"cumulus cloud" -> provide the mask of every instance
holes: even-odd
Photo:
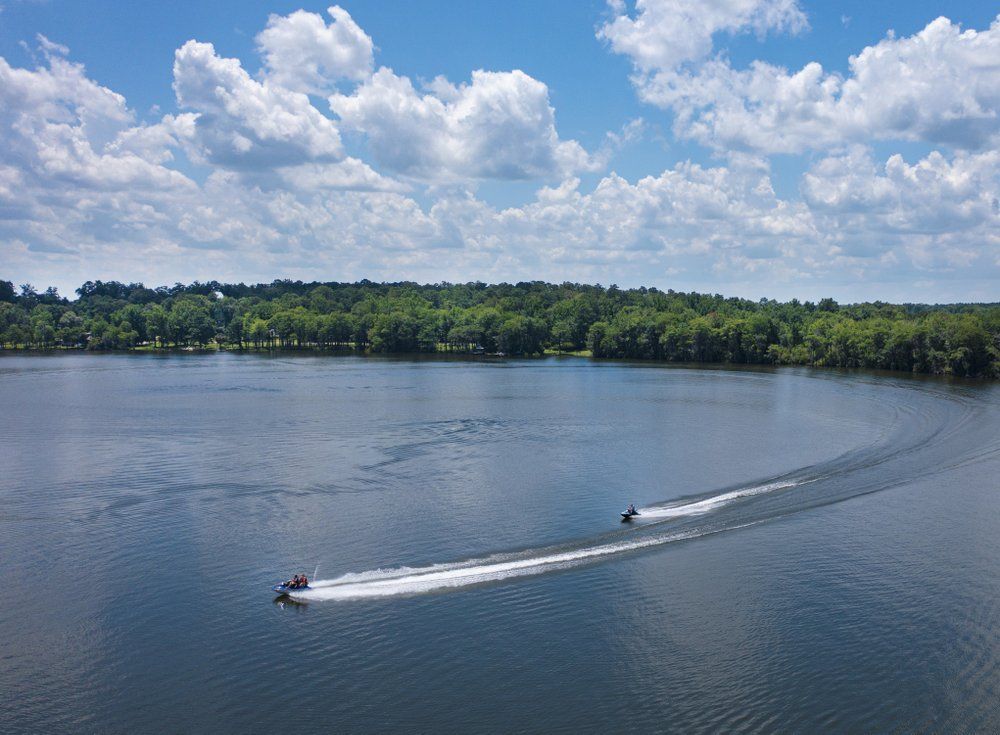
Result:
[[[790,295],[841,280],[858,294],[892,297],[891,290],[864,291],[864,284],[947,275],[994,289],[1000,268],[1000,159],[993,145],[945,146],[919,158],[881,157],[843,135],[805,171],[798,198],[777,195],[766,152],[787,148],[808,147],[849,116],[835,110],[865,108],[864,125],[905,104],[886,94],[871,100],[876,80],[918,57],[959,71],[939,72],[947,80],[966,74],[960,90],[938,90],[956,121],[988,120],[992,97],[986,60],[993,32],[962,32],[944,21],[909,39],[888,39],[856,56],[850,79],[840,80],[810,66],[793,82],[759,90],[760,105],[745,107],[757,67],[740,73],[702,47],[663,51],[652,41],[628,40],[648,58],[650,86],[671,58],[682,58],[676,74],[701,75],[720,84],[681,124],[709,142],[756,135],[716,166],[683,161],[662,172],[630,180],[612,173],[593,179],[580,175],[606,160],[559,136],[547,86],[521,72],[475,72],[465,85],[438,78],[421,88],[386,68],[367,77],[353,90],[329,95],[334,120],[318,110],[300,85],[277,77],[283,61],[269,65],[254,79],[238,60],[219,57],[211,45],[191,41],[177,50],[174,71],[179,111],[140,123],[122,96],[89,78],[57,43],[40,41],[40,65],[19,69],[0,58],[0,254],[11,271],[40,282],[76,283],[90,276],[148,280],[312,278],[571,279]],[[741,21],[707,20],[700,36],[799,28],[795,3],[733,2],[705,6],[737,8]],[[495,207],[475,195],[477,181],[485,178],[535,180],[540,189],[519,206]],[[837,112],[814,123],[799,107],[792,123],[769,122],[762,103],[802,98]],[[378,165],[407,177],[397,181],[342,149],[340,127],[365,134]],[[901,118],[920,139],[932,139],[947,116],[932,109]],[[637,120],[607,139],[608,151],[642,133]],[[737,104],[724,106],[726,74],[754,76],[731,84]],[[317,64],[323,86],[348,72]],[[183,153],[197,165],[198,181],[187,178]],[[641,30],[618,26],[618,43]],[[633,24],[655,3],[639,4]]]
[[[195,111],[194,129],[190,141],[192,152],[199,160],[234,168],[271,167],[309,162],[339,160],[343,155],[340,136],[335,124],[312,105],[307,95],[267,82],[259,82],[251,78],[238,59],[218,57],[212,44],[188,41],[175,53],[173,86],[180,106]]]
[[[383,176],[359,159],[348,157],[342,161],[332,164],[304,164],[297,166],[281,167],[276,170],[281,185],[287,188],[302,190],[341,190],[364,191],[405,192],[410,190],[409,186],[395,180]]]
[[[272,16],[256,40],[265,64],[259,79],[252,78],[238,59],[220,57],[211,44],[189,41],[175,52],[174,88],[179,105],[185,110],[183,137],[173,133],[196,161],[251,173],[317,164],[336,164],[344,158],[340,129],[364,133],[376,161],[393,172],[427,183],[442,184],[488,179],[557,179],[574,172],[600,169],[611,153],[591,156],[578,142],[559,138],[547,85],[520,71],[501,72],[475,71],[469,83],[456,85],[439,76],[419,92],[410,80],[385,67],[372,74],[372,41],[344,10],[336,6],[328,10],[333,20],[327,25],[319,14],[298,11],[286,16]],[[348,179],[367,187],[399,189],[393,182],[376,182],[374,171],[358,180],[358,161]],[[314,107],[308,95],[329,92],[329,108],[339,119],[332,119]],[[168,132],[161,128],[135,134],[134,145],[149,143]],[[298,180],[344,178],[336,167],[319,176],[298,176]],[[350,92],[336,92],[336,84],[347,79],[356,83]]]
[[[814,164],[803,178],[803,196],[816,218],[821,230],[832,233],[831,240],[837,244],[836,253],[884,254],[895,249],[921,268],[953,268],[966,266],[1000,251],[1000,153],[993,151],[981,153],[960,153],[950,160],[937,150],[911,165],[898,154],[890,156],[883,164],[877,164],[867,148],[856,146],[843,154],[828,157]]]
[[[396,75],[391,69],[382,68],[351,94],[334,94],[328,102],[344,128],[365,133],[374,155],[381,164],[401,174],[428,181],[458,181],[472,179],[524,179],[557,177],[576,171],[592,169],[596,164],[577,141],[559,139],[555,124],[555,112],[550,103],[547,85],[520,71],[502,72],[475,71],[469,84],[455,85],[438,76],[421,95],[408,78]]]
[[[154,163],[165,163],[174,160],[174,151],[184,142],[194,139],[197,115],[192,113],[177,115],[165,115],[162,120],[154,124],[143,124],[121,130],[107,148],[108,153],[123,154],[132,154]]]
[[[613,174],[602,179],[590,193],[579,193],[576,181],[567,181],[561,187],[542,189],[534,202],[520,208],[500,211],[495,220],[509,236],[516,232],[529,246],[546,250],[553,259],[568,263],[580,259],[595,263],[637,262],[656,263],[664,267],[689,267],[696,261],[710,264],[719,262],[727,251],[740,251],[760,261],[792,257],[816,237],[811,215],[805,205],[782,201],[774,194],[767,168],[754,161],[734,167],[706,167],[684,161],[656,176],[647,176],[633,183]]]
[[[47,41],[40,44],[44,63],[34,69],[15,68],[0,57],[0,254],[12,269],[19,263],[34,264],[40,259],[73,257],[89,242],[102,242],[111,236],[136,235],[138,242],[148,242],[150,229],[165,225],[167,218],[163,211],[196,195],[197,185],[181,173],[162,165],[162,149],[152,143],[135,147],[116,144],[127,139],[129,131],[138,129],[123,97],[89,79],[82,66],[65,60],[62,47]]]
[[[697,140],[720,151],[745,150],[767,153],[793,153],[870,140],[920,141],[974,151],[996,146],[1000,136],[1000,42],[1000,17],[986,31],[964,30],[945,18],[938,18],[912,37],[898,38],[891,35],[849,59],[849,76],[827,72],[815,61],[796,72],[758,60],[744,70],[734,69],[725,55],[709,55],[713,29],[796,28],[798,15],[793,3],[770,4],[762,2],[722,3],[711,6],[729,12],[729,25],[719,16],[701,27],[695,22],[691,40],[682,41],[683,29],[692,20],[685,4],[640,2],[636,19],[621,14],[598,31],[617,52],[628,55],[637,69],[634,81],[643,100],[675,112],[675,134]]]
[[[613,17],[599,28],[598,37],[607,41],[615,52],[628,56],[641,72],[674,70],[686,63],[703,59],[712,52],[714,35],[724,32],[731,34],[752,31],[761,37],[770,31],[799,32],[808,26],[807,19],[796,0],[636,0],[634,16],[629,14],[624,0],[608,0]]]
[[[343,79],[359,81],[365,79],[371,72],[373,65],[373,41],[356,23],[347,11],[338,6],[331,6],[327,11],[333,20],[327,25],[320,14],[299,10],[287,16],[271,15],[265,28],[256,38],[258,48],[264,60],[267,80],[288,90],[312,94],[330,93],[338,81]]]
[[[190,183],[182,174],[158,165],[157,156],[147,157],[127,147],[117,148],[113,143],[134,126],[134,119],[122,96],[87,78],[83,66],[62,58],[61,47],[45,39],[42,47],[46,64],[35,69],[13,68],[4,58],[0,59],[0,164],[16,172],[25,191],[45,183],[58,182],[65,186],[100,191],[182,187]]]
[[[6,60],[0,60],[0,97],[3,102],[0,112],[7,126],[17,123],[24,125],[53,123],[74,124],[85,129],[89,138],[106,136],[132,121],[132,114],[127,108],[124,97],[87,78],[83,66],[65,59],[62,47],[39,35],[45,63],[33,70],[11,67]]]

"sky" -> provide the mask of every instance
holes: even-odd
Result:
[[[567,281],[692,290],[753,298],[959,302],[1000,300],[1000,16],[995,2],[772,0],[509,0],[503,3],[383,0],[343,0],[343,5],[240,1],[149,3],[70,0],[0,0],[0,278],[71,294],[85,279],[140,281],[152,286],[199,280],[266,282],[279,278],[328,281]]]

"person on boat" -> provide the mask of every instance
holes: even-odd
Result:
[[[298,588],[300,582],[300,578],[298,574],[295,574],[291,580],[285,582],[284,584],[285,588],[294,589]]]
[[[308,586],[308,581],[307,577],[303,574],[299,576],[299,586],[300,588],[304,588]]]

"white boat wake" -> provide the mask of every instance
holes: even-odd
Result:
[[[911,478],[925,477],[938,471],[948,463],[979,461],[1000,447],[994,439],[985,454],[977,444],[969,450],[961,429],[972,425],[978,405],[973,404],[964,411],[943,414],[903,402],[893,431],[886,431],[880,439],[820,464],[802,468],[753,484],[727,488],[711,494],[647,506],[626,528],[588,540],[417,568],[401,567],[346,574],[329,580],[314,580],[309,589],[292,591],[291,597],[300,601],[345,600],[421,594],[529,576],[591,563],[617,555],[755,525],[778,517],[898,486]],[[807,493],[796,490],[802,485],[812,485]]]
[[[598,558],[658,545],[700,537],[717,531],[687,532],[597,545],[561,552],[504,560],[498,557],[418,568],[379,569],[368,572],[347,574],[331,580],[319,580],[312,583],[310,589],[289,593],[294,599],[305,601],[345,600],[418,594],[534,575],[579,565]]]
[[[778,490],[795,487],[817,481],[820,477],[797,481],[778,481],[736,490],[699,500],[680,504],[664,505],[658,505],[640,509],[640,516],[645,519],[662,519],[677,518],[704,514],[742,498],[768,493]]]
[[[646,535],[636,538],[623,539],[562,550],[551,550],[492,556],[460,562],[415,568],[402,567],[347,574],[328,580],[313,580],[309,589],[289,593],[295,599],[321,601],[372,598],[417,594],[504,580],[567,568],[612,555],[699,537],[752,524],[748,523],[723,529],[681,531],[671,534]],[[800,481],[778,481],[739,489],[687,503],[641,508],[640,519],[660,522],[671,519],[703,515],[741,499],[798,486],[819,478]]]

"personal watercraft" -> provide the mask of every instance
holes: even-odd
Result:
[[[272,589],[276,594],[284,596],[312,589],[309,585],[294,587],[287,586],[284,584],[280,584],[272,587]]]

